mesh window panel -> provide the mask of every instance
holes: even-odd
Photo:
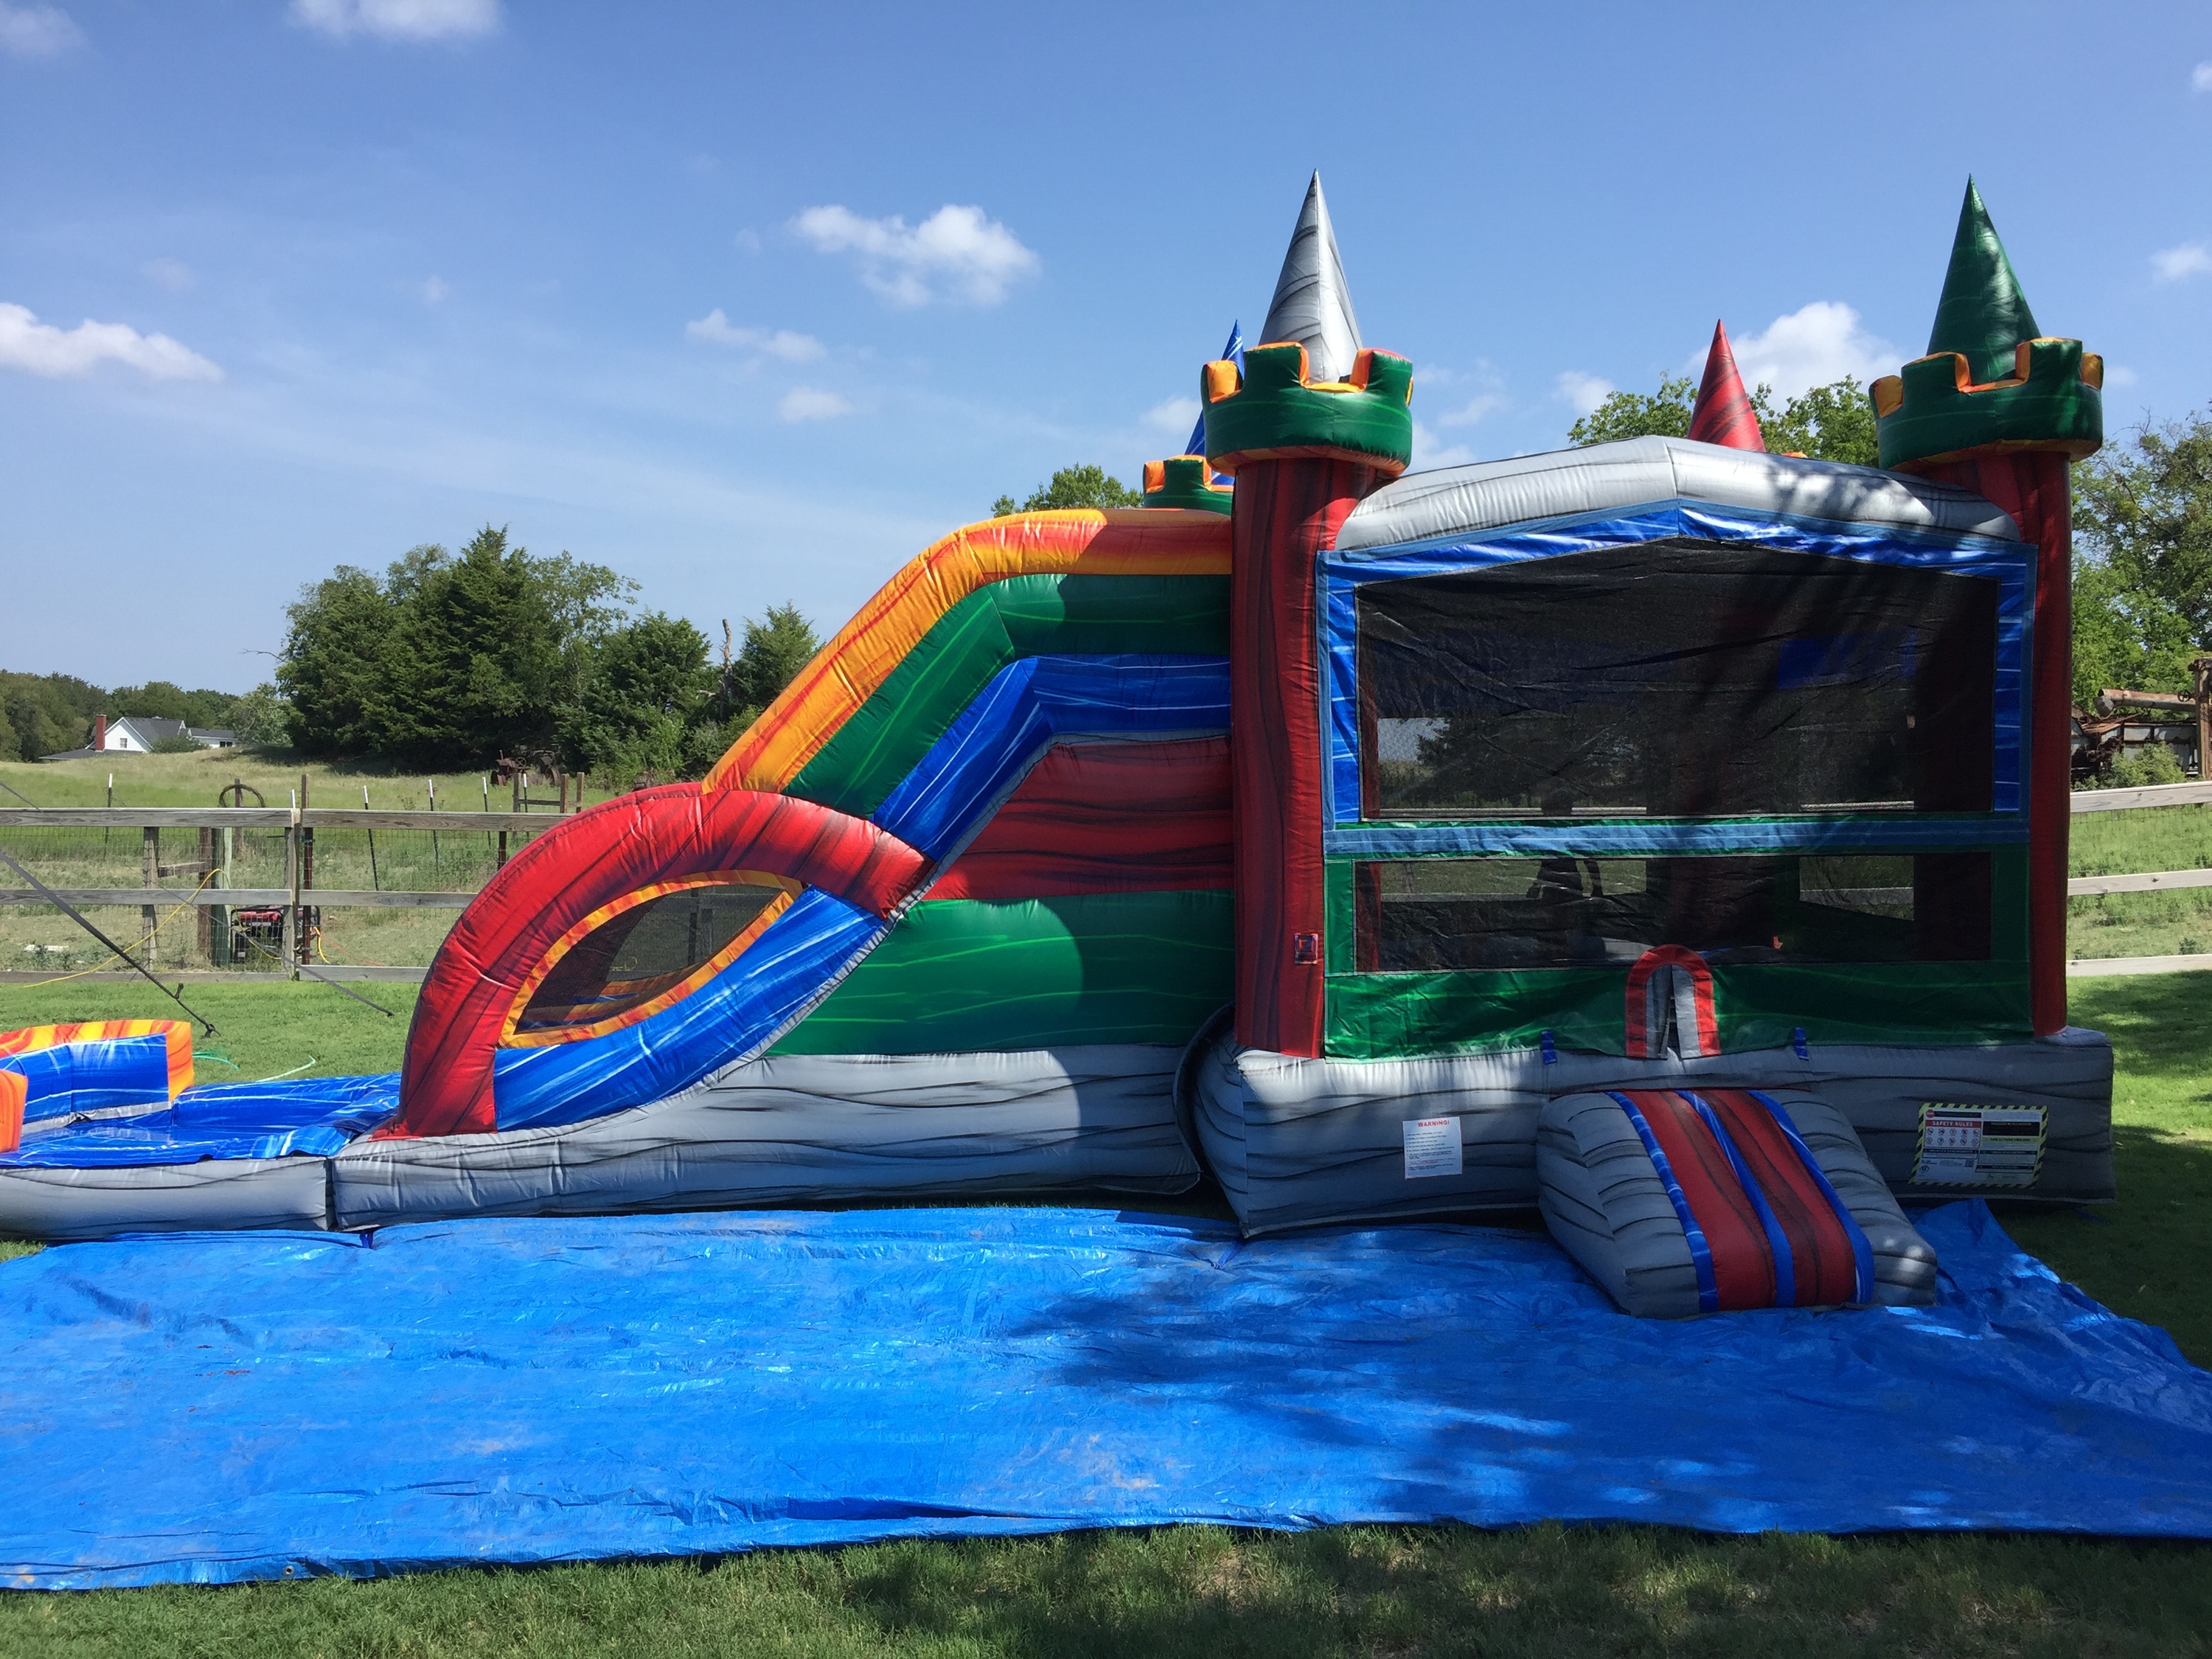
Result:
[[[1835,557],[1679,540],[1362,586],[1358,599],[1364,817],[1376,817],[1625,814],[1676,817],[1870,811],[1983,811],[1992,805],[1997,585],[1990,579]]]
[[[1717,964],[1986,960],[1990,948],[1990,864],[1987,854],[1943,854],[1635,858],[1478,858],[1360,863],[1357,870],[1357,963],[1361,971],[1507,969],[1627,964],[1662,942],[1686,945]]]
[[[675,987],[726,946],[785,890],[773,885],[730,883],[685,887],[620,913],[574,945],[540,983],[516,1025],[522,1032],[597,1023],[619,1016]]]

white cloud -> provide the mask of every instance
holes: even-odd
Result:
[[[2162,283],[2174,282],[2212,272],[2212,249],[2203,243],[2184,245],[2154,253],[2150,260],[2156,279]]]
[[[126,325],[85,321],[68,331],[38,321],[33,313],[21,306],[0,301],[0,368],[14,368],[46,378],[71,378],[85,374],[104,360],[122,362],[154,380],[220,380],[223,376],[218,366],[164,334],[142,335]]]
[[[1504,376],[1486,360],[1480,360],[1470,374],[1442,368],[1425,368],[1417,378],[1417,387],[1426,385],[1432,392],[1440,388],[1473,386],[1462,402],[1432,416],[1438,426],[1474,426],[1492,414],[1511,405]]]
[[[798,386],[787,392],[777,405],[777,414],[784,422],[795,422],[833,418],[854,412],[854,405],[834,392]]]
[[[84,42],[82,30],[66,13],[50,5],[15,6],[0,0],[0,52],[22,58],[52,58]]]
[[[2118,391],[2131,387],[2138,383],[2139,377],[2135,371],[2124,366],[2115,364],[2106,361],[2104,381],[2106,389]]]
[[[1747,388],[1765,385],[1785,399],[1814,386],[1830,385],[1849,374],[1864,386],[1881,376],[1892,374],[1908,354],[1865,330],[1855,308],[1837,301],[1814,301],[1778,319],[1763,332],[1735,337],[1731,343],[1740,373]],[[1685,371],[1693,381],[1701,377],[1707,350],[1702,347],[1685,362]]]
[[[416,41],[470,38],[496,33],[501,21],[498,0],[294,0],[290,13],[295,21],[339,40],[362,34],[390,40]]]
[[[1413,424],[1412,470],[1425,471],[1472,464],[1478,459],[1472,450],[1463,445],[1443,445],[1422,422],[1415,421]]]
[[[2191,76],[2191,86],[2194,90],[2199,92],[2212,92],[2212,60],[2196,65]]]
[[[819,358],[825,352],[822,342],[811,336],[787,330],[770,330],[732,325],[719,307],[702,318],[687,322],[685,333],[694,339],[757,351],[787,362],[798,362]]]
[[[1612,383],[1601,378],[1578,371],[1566,371],[1559,375],[1555,383],[1558,395],[1573,408],[1578,416],[1588,416],[1617,389]]]
[[[1200,406],[1196,398],[1170,397],[1154,405],[1142,416],[1142,422],[1146,428],[1169,435],[1179,444],[1188,440],[1199,419]]]
[[[425,306],[436,306],[448,297],[451,291],[448,284],[441,277],[433,276],[420,283],[416,290],[421,300]]]
[[[912,228],[900,216],[866,219],[838,204],[810,208],[792,222],[793,231],[821,252],[855,255],[866,284],[893,305],[915,307],[937,299],[957,299],[984,306],[1001,301],[1013,282],[1037,272],[1042,262],[1001,223],[987,218],[980,207],[948,204]]]
[[[180,291],[191,286],[196,276],[191,267],[180,259],[168,257],[154,258],[142,267],[142,272],[147,279],[170,291]]]

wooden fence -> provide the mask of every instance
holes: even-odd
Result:
[[[204,809],[103,808],[0,809],[0,848],[8,845],[7,830],[97,830],[109,848],[119,833],[141,848],[137,886],[67,885],[44,880],[33,865],[33,887],[14,870],[0,864],[0,906],[137,907],[150,938],[161,912],[185,906],[197,910],[200,964],[160,963],[162,979],[292,979],[303,974],[326,979],[422,981],[425,967],[343,963],[313,958],[315,926],[324,908],[461,910],[473,899],[482,882],[442,889],[319,884],[316,853],[318,832],[368,832],[368,871],[377,871],[374,832],[414,832],[441,836],[483,842],[483,872],[498,868],[526,840],[558,823],[557,812],[408,811],[249,807]],[[280,884],[233,884],[240,836],[281,837],[281,858],[258,860],[262,875],[277,874]],[[244,969],[225,965],[236,956],[239,913],[278,916],[273,940],[250,939],[257,966]],[[65,974],[9,969],[0,972],[0,981],[42,982],[61,978],[118,976],[110,973]]]
[[[99,830],[106,842],[118,830],[138,838],[139,885],[24,887],[15,872],[0,865],[0,906],[137,906],[150,934],[161,908],[189,906],[199,912],[198,938],[208,967],[160,966],[164,979],[374,979],[420,982],[427,970],[422,966],[354,964],[313,958],[314,922],[324,908],[376,908],[459,911],[472,900],[479,884],[437,889],[319,885],[316,879],[316,831],[368,831],[368,871],[378,872],[373,831],[426,832],[437,836],[483,837],[487,871],[501,866],[515,845],[559,821],[554,812],[397,811],[280,808],[179,809],[0,809],[0,830]],[[2077,813],[2191,805],[2212,806],[2212,782],[2076,792],[2071,807]],[[2069,897],[2212,888],[2212,867],[2076,878],[2069,883]],[[281,885],[233,886],[235,836],[246,830],[282,836]],[[234,912],[276,912],[282,920],[271,948],[254,947],[268,960],[258,969],[214,965],[216,957],[234,957]],[[2199,956],[2077,960],[2069,971],[2080,975],[2212,968],[2212,952]],[[60,975],[48,971],[4,969],[0,981],[40,982],[67,977],[117,977],[104,971]],[[164,858],[163,833],[191,832],[190,857]],[[160,884],[198,877],[191,889]]]

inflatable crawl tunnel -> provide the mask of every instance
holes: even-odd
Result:
[[[1712,1293],[1863,1301],[1911,1292],[1926,1261],[1879,1200],[1990,1195],[2069,1203],[2111,1195],[2110,1046],[2065,1021],[2067,459],[2095,447],[2097,362],[2074,342],[2019,337],[2028,313],[1977,197],[1969,196],[1929,356],[1874,388],[1884,468],[1767,454],[1719,331],[1693,433],[1410,474],[1412,364],[1362,344],[1316,179],[1257,345],[1200,370],[1203,451],[1147,466],[1144,507],[1021,514],[955,531],[893,574],[700,782],[637,791],[540,834],[467,907],[429,968],[398,1077],[216,1091],[27,1119],[21,1148],[0,1154],[0,1229],[60,1237],[149,1226],[365,1226],[455,1215],[693,1208],[1008,1191],[1178,1193],[1212,1172],[1246,1232],[1425,1214],[1576,1210],[1576,1249],[1614,1251],[1622,1298],[1680,1311],[1699,1237],[1727,1259]],[[1542,1170],[1559,1113],[1622,1113],[1615,1097],[1705,1103],[1753,1174],[1738,1176],[1698,1106],[1680,1127],[1730,1173],[1674,1205],[1655,1157],[1630,1210]],[[1721,1105],[1779,1102],[1822,1209]],[[1584,1151],[1593,1182],[1635,1164],[1620,1127]],[[1873,1278],[1841,1288],[1838,1230],[1871,1252]]]
[[[1841,1113],[1815,1096],[1743,1089],[1595,1091],[1559,1097],[1547,1104],[1539,1121],[1536,1161],[1540,1211],[1553,1237],[1629,1314],[1664,1318],[1770,1307],[1931,1304],[1936,1297],[1936,1255],[1905,1218]]]

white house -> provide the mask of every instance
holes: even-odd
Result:
[[[236,746],[235,732],[228,728],[194,728],[179,720],[146,716],[120,716],[113,719],[102,715],[94,717],[91,741],[86,747],[44,757],[47,759],[81,758],[100,753],[148,753],[160,740],[183,733],[202,747],[219,749]]]

